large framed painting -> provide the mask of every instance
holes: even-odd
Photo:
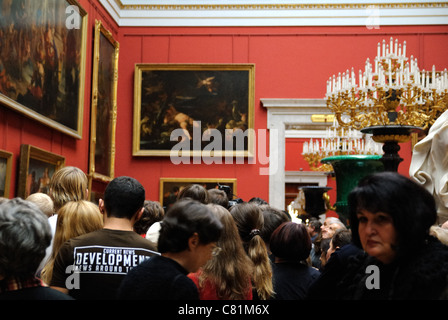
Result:
[[[89,174],[95,179],[107,181],[112,180],[114,176],[115,142],[116,119],[117,113],[117,89],[119,43],[115,41],[110,31],[105,28],[101,21],[96,20],[95,24],[93,65],[92,88],[91,132],[90,145]]]
[[[207,190],[215,188],[219,188],[220,185],[229,187],[230,191],[233,195],[237,195],[237,179],[229,178],[160,178],[159,193],[159,201],[162,205],[164,207],[168,208],[171,204],[175,202],[177,198],[177,194],[184,188],[189,185],[194,184],[198,184],[203,186]]]
[[[247,157],[253,155],[254,91],[254,80],[255,66],[251,64],[136,64],[135,69],[133,143],[133,156],[173,156],[173,151],[183,157],[211,155],[216,157],[223,156]]]
[[[29,195],[37,192],[48,193],[49,183],[51,178],[56,171],[65,166],[65,157],[42,149],[31,145],[21,145],[20,154],[19,177],[17,192],[17,196],[26,199]]]
[[[0,197],[9,198],[10,194],[11,177],[12,171],[12,164],[13,154],[10,152],[4,150],[0,150]]]
[[[87,12],[74,0],[49,0],[41,1],[9,0],[0,2],[0,103],[46,125],[81,140],[82,134],[86,48],[87,28]]]

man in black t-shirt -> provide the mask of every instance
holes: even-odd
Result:
[[[105,191],[104,198],[99,200],[99,207],[104,217],[104,228],[69,240],[62,246],[55,261],[51,286],[78,299],[115,299],[117,289],[125,275],[134,267],[153,256],[159,255],[154,244],[136,233],[133,229],[133,225],[140,217],[143,211],[143,205],[145,198],[145,191],[142,185],[135,179],[123,176],[116,178],[109,183]]]

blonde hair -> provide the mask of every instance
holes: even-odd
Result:
[[[52,276],[54,261],[60,249],[65,242],[70,239],[90,232],[98,230],[103,228],[103,217],[97,205],[86,200],[84,200],[67,202],[58,212],[56,228],[51,255],[48,261],[41,272],[41,277],[44,282],[50,283]]]
[[[54,205],[52,200],[50,196],[44,193],[39,192],[31,194],[24,200],[29,201],[35,203],[44,214],[48,217],[52,216],[54,213]]]
[[[260,299],[265,300],[271,298],[274,294],[272,279],[272,269],[265,242],[261,237],[261,232],[259,231],[263,228],[264,220],[263,215],[259,207],[253,204],[247,203],[242,203],[232,206],[230,212],[237,225],[240,236],[247,254],[254,264],[254,270],[252,278],[253,284]]]
[[[51,178],[49,186],[49,194],[54,203],[54,208],[56,212],[66,203],[70,201],[87,200],[88,179],[85,173],[77,167],[68,166],[62,168],[55,172]]]
[[[252,262],[245,252],[235,221],[227,209],[218,204],[207,204],[211,208],[216,217],[220,220],[224,227],[216,246],[221,247],[221,252],[208,261],[202,268],[199,278],[199,290],[208,280],[215,286],[217,295],[220,299],[231,300],[245,300],[252,289],[251,280],[254,266]]]

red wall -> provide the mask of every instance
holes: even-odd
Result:
[[[377,43],[392,36],[402,42],[406,39],[408,56],[413,55],[418,58],[420,68],[429,69],[434,63],[438,69],[448,68],[448,26],[393,26],[370,30],[364,27],[226,27],[212,28],[200,27],[182,28],[174,27],[144,28],[118,27],[98,3],[92,0],[81,0],[80,4],[89,12],[89,25],[83,135],[81,140],[72,138],[31,120],[4,106],[0,106],[0,148],[12,152],[17,161],[21,144],[31,144],[65,156],[67,165],[77,166],[88,171],[89,131],[93,31],[94,19],[101,19],[120,44],[115,174],[134,176],[146,187],[148,199],[159,200],[159,177],[208,178],[237,178],[237,195],[246,200],[256,195],[268,200],[268,176],[259,175],[259,169],[265,166],[257,158],[255,164],[209,165],[202,164],[176,165],[171,163],[169,157],[132,157],[132,132],[134,69],[135,63],[255,63],[255,129],[266,128],[266,110],[260,104],[261,98],[323,98],[326,90],[326,80],[332,75],[352,67],[356,70],[364,67],[366,58],[374,59]],[[296,150],[301,141],[288,141],[285,170],[307,170],[300,157],[301,146]],[[410,148],[403,145],[400,154],[405,159],[399,170],[407,174],[410,158]],[[11,197],[15,194],[17,167],[14,162]]]
[[[427,69],[435,63],[438,68],[448,66],[448,57],[439,52],[448,52],[448,26],[437,26],[412,27],[384,27],[378,30],[371,30],[361,27],[321,27],[203,28],[120,28],[120,42],[122,50],[127,50],[126,59],[120,58],[119,100],[118,104],[121,109],[117,126],[118,132],[129,131],[132,123],[133,77],[133,67],[135,63],[255,63],[255,128],[266,128],[266,111],[260,104],[260,98],[323,98],[325,93],[325,84],[329,76],[352,67],[363,68],[367,57],[373,58],[376,54],[376,44],[384,38],[397,37],[400,42],[406,40],[408,56],[412,54],[419,59],[419,66]],[[158,197],[158,178],[163,177],[236,177],[238,181],[238,195],[245,200],[257,195],[268,200],[268,177],[259,175],[258,170],[262,165],[258,163],[253,165],[200,165],[178,166],[171,164],[169,159],[157,158],[132,158],[131,153],[132,140],[126,135],[122,135],[117,142],[126,152],[119,153],[117,160],[122,165],[117,174],[134,173],[143,181],[147,181],[150,197]],[[306,170],[307,165],[299,163],[301,158],[291,143],[287,143],[286,170],[297,170],[302,167]],[[400,154],[405,160],[400,167],[400,172],[407,174],[410,160],[410,148],[403,144]]]

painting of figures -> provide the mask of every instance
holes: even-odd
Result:
[[[0,103],[12,108],[40,122],[77,138],[81,138],[82,117],[84,94],[86,20],[86,12],[73,0],[46,0],[42,1],[28,0],[0,0]]]

